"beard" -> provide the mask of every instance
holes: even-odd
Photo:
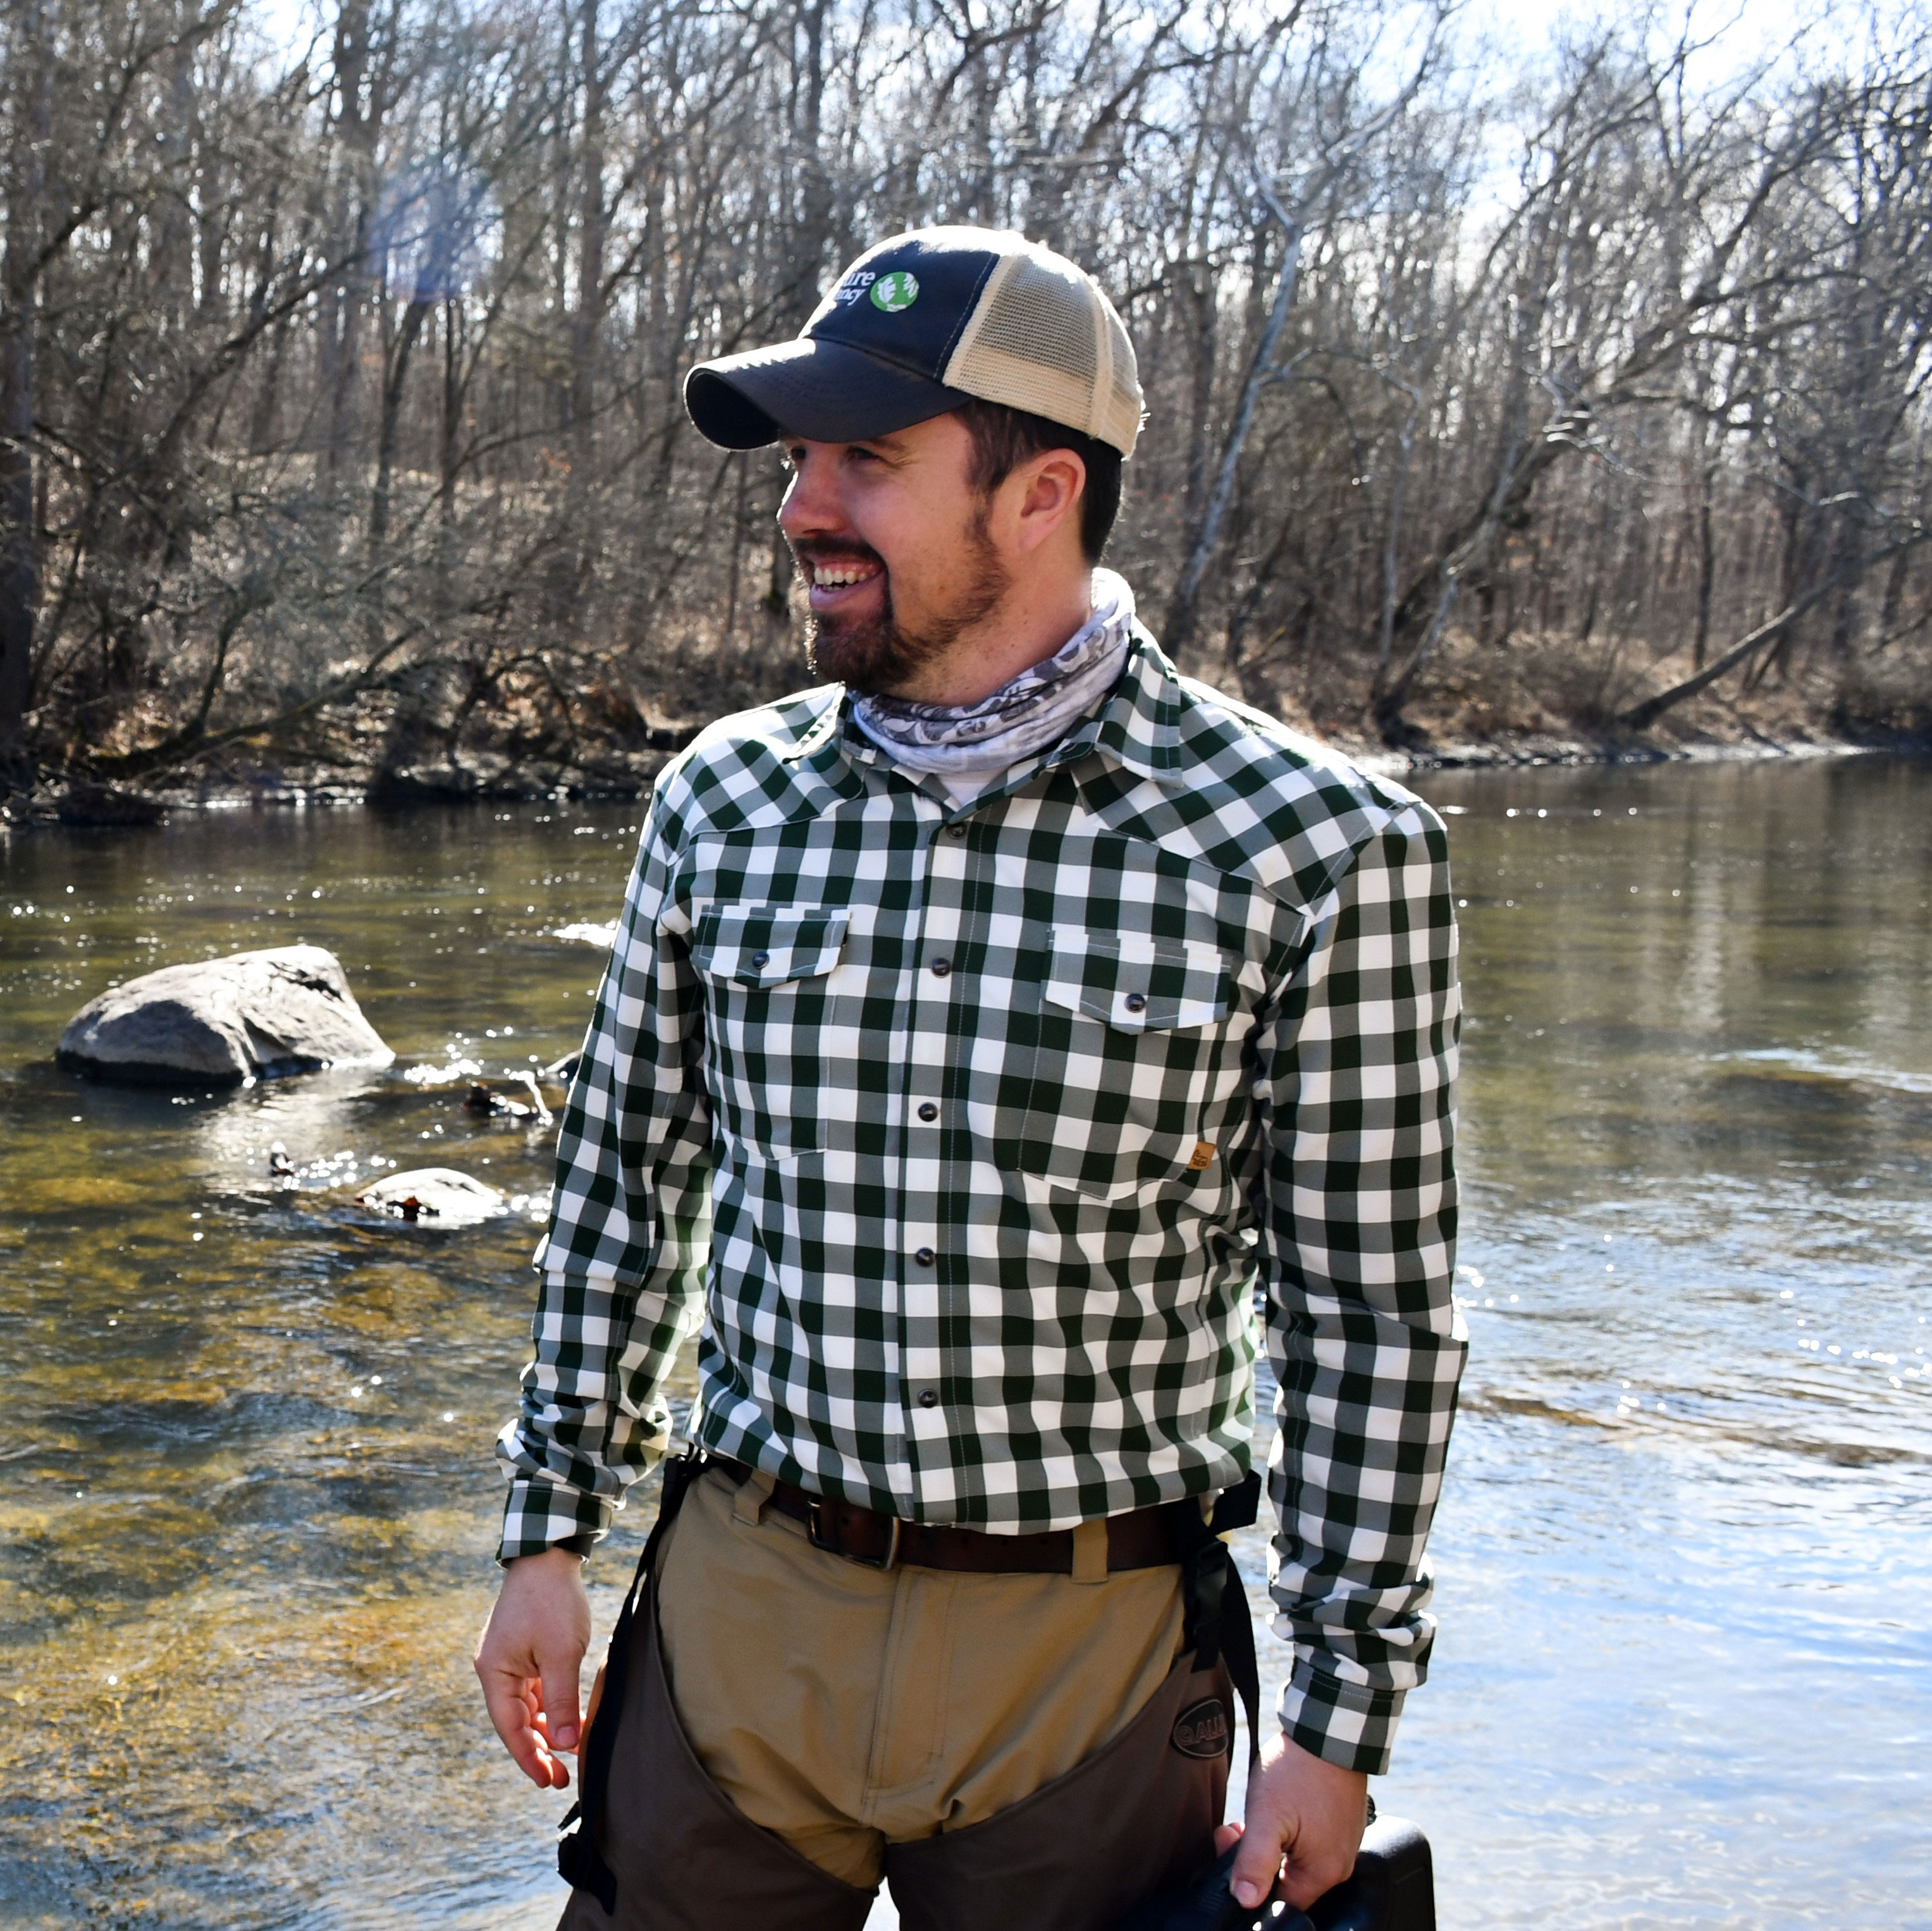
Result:
[[[875,551],[850,541],[821,544],[811,538],[793,546],[800,578],[808,584],[814,555],[830,562],[871,561],[880,565],[880,603],[876,614],[863,616],[813,614],[806,628],[806,659],[814,675],[842,683],[856,696],[886,695],[904,687],[922,667],[946,653],[963,632],[981,621],[998,605],[1009,586],[1010,577],[998,559],[988,532],[986,511],[982,508],[965,534],[971,573],[950,610],[927,619],[916,631],[901,625],[894,607],[890,573]]]

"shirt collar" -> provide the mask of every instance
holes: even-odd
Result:
[[[1177,671],[1149,632],[1137,622],[1133,628],[1127,664],[1120,680],[1102,703],[1046,755],[1045,768],[1065,765],[1097,750],[1141,776],[1157,779],[1172,775],[1182,763],[1180,719],[1182,696]]]

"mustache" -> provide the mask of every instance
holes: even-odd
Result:
[[[856,562],[876,564],[883,572],[886,568],[884,559],[870,546],[858,540],[808,537],[789,540],[796,566],[806,574],[814,563],[835,564]]]

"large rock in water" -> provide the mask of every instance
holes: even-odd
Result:
[[[394,1057],[360,1011],[340,962],[322,947],[302,945],[237,953],[222,958],[164,968],[115,987],[82,1007],[66,1027],[57,1050],[60,1065],[104,1080],[151,1084],[236,1084],[254,1077],[281,1075],[344,1064],[386,1066]]]

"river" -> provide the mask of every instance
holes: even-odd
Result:
[[[488,1735],[466,1659],[490,1597],[499,1483],[490,1452],[524,1355],[548,1136],[463,1111],[461,1073],[521,1072],[575,1045],[601,962],[581,928],[616,916],[639,808],[562,802],[388,817],[359,810],[195,813],[153,831],[38,832],[0,841],[0,1321],[9,1396],[0,1444],[0,1927],[515,1927],[554,1921],[550,1827],[563,1804],[524,1786]],[[1932,1926],[1932,766],[1876,759],[1423,775],[1418,788],[1451,814],[1469,1006],[1462,1116],[1467,1207],[1461,1279],[1473,1351],[1434,1548],[1442,1635],[1380,1798],[1432,1837],[1445,1927]],[[51,1049],[65,1018],[108,982],[164,964],[301,938],[335,949],[398,1066],[217,1093],[112,1090],[56,1072]],[[460,1232],[377,1222],[352,1204],[359,1182],[422,1163],[461,1166],[519,1203],[505,1219]],[[593,1568],[604,1627],[643,1524],[627,1521]],[[297,1172],[269,1174],[278,1140]]]

